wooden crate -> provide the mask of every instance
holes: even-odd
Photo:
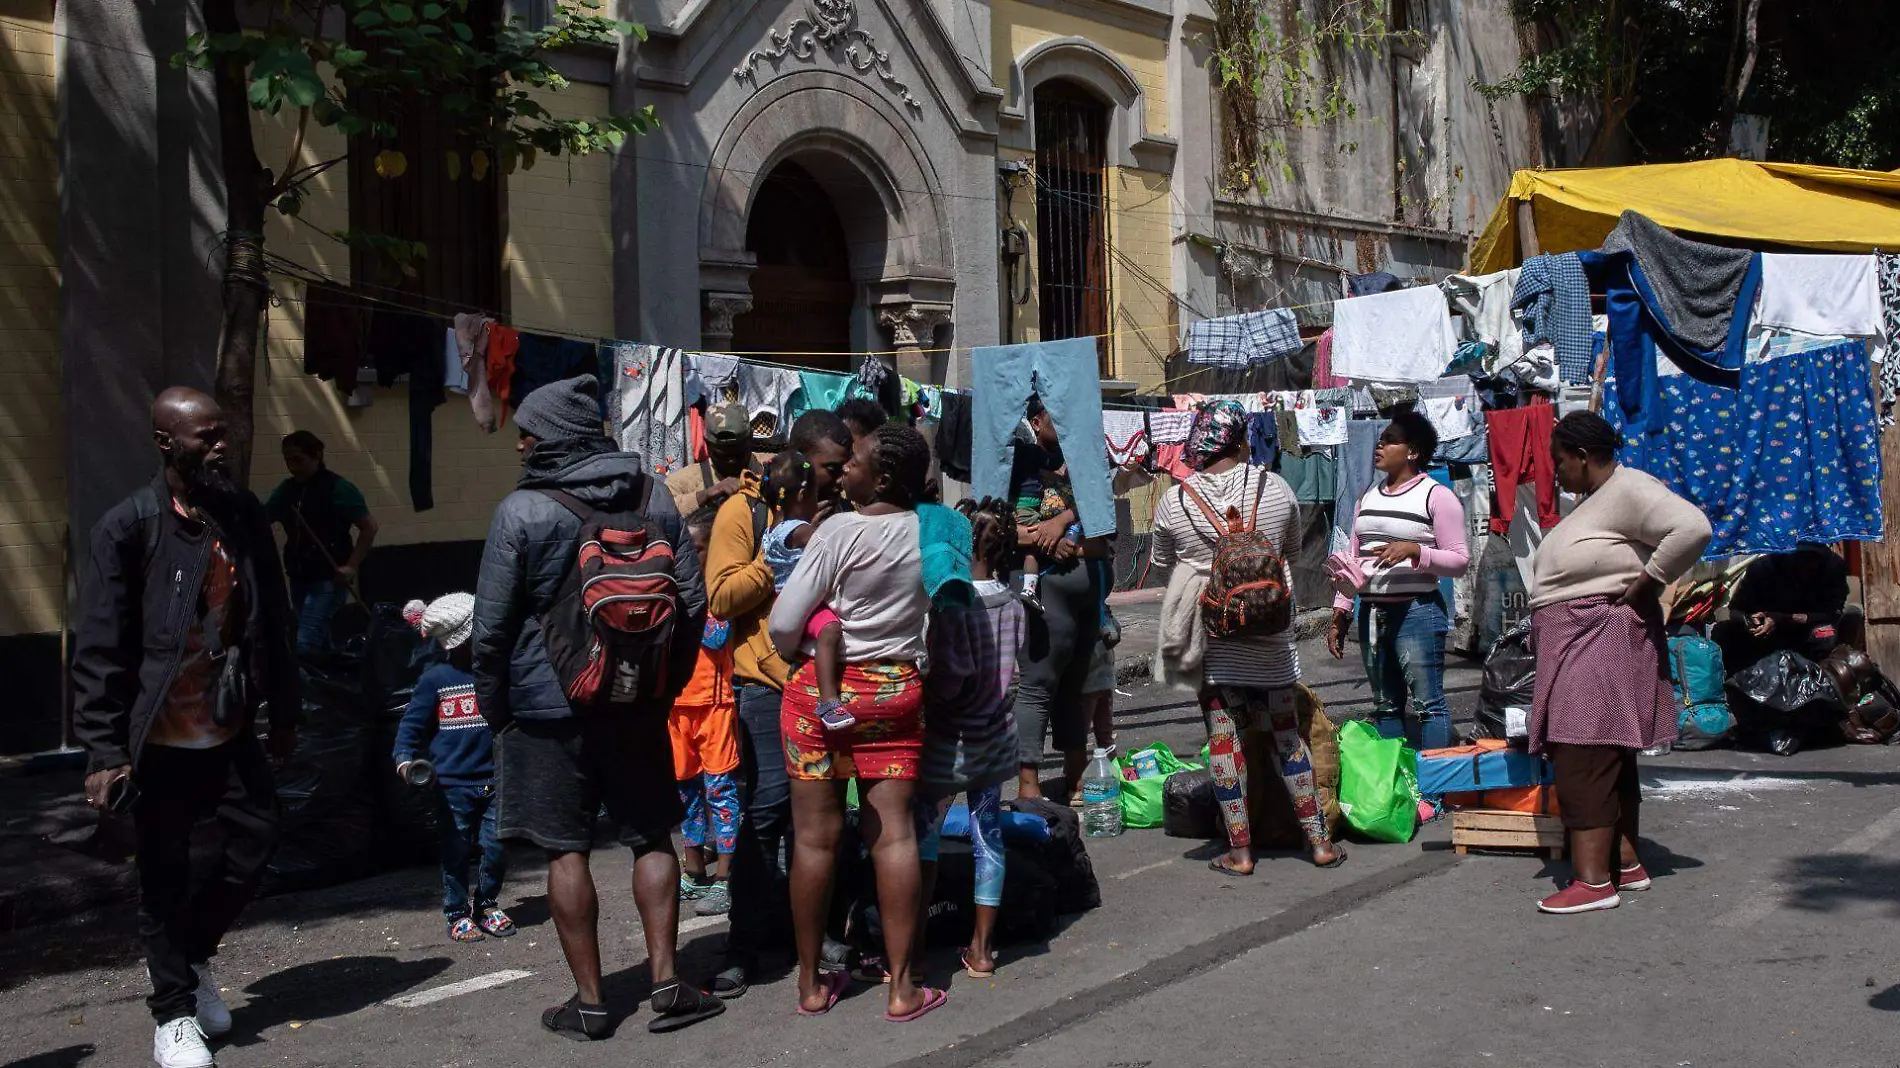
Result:
[[[1567,841],[1561,818],[1515,811],[1474,809],[1453,811],[1452,841],[1458,854],[1463,855],[1475,850],[1524,850],[1547,851],[1551,859],[1563,859]]]

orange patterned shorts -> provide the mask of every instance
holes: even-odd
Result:
[[[842,732],[829,732],[816,716],[819,697],[814,663],[807,661],[790,677],[784,691],[781,718],[788,774],[794,780],[811,781],[861,779],[916,780],[923,741],[922,718],[922,676],[914,664],[906,662],[875,662],[845,665],[839,697],[858,722]]]

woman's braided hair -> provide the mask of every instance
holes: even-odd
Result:
[[[886,487],[880,498],[890,503],[911,507],[917,504],[923,497],[928,479],[931,455],[929,445],[920,433],[910,427],[896,424],[886,424],[875,429],[871,436],[874,443],[873,453],[878,473],[886,478]]]
[[[1568,452],[1581,453],[1592,459],[1607,461],[1613,460],[1621,442],[1620,436],[1607,420],[1592,412],[1578,411],[1565,416],[1556,423],[1552,431],[1552,443]]]
[[[995,498],[985,498],[981,503],[965,500],[973,522],[978,516],[985,517],[994,524],[999,536],[988,546],[989,554],[986,561],[995,575],[1005,575],[1011,570],[1018,544],[1017,527],[1015,509],[1006,501]],[[981,550],[982,546],[979,540],[973,549]]]
[[[795,449],[788,449],[779,453],[767,466],[760,495],[769,506],[782,511],[788,503],[799,496],[811,480],[811,465],[803,453]]]

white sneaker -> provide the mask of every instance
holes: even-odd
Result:
[[[205,1036],[211,1038],[222,1037],[230,1032],[233,1024],[231,1013],[207,964],[192,966],[199,982],[195,993],[195,1006],[197,1023]]]
[[[154,1042],[154,1061],[161,1068],[214,1068],[215,1062],[196,1020],[188,1016],[157,1026]]]

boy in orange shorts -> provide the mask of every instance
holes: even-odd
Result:
[[[696,902],[696,912],[701,916],[725,914],[730,910],[729,873],[740,817],[737,771],[740,762],[735,698],[732,686],[733,654],[728,641],[729,623],[708,617],[693,677],[676,700],[668,719],[676,777],[686,813],[682,828],[680,900]],[[703,561],[716,509],[710,506],[694,511],[684,523]],[[713,876],[708,879],[706,851],[709,843],[716,858]]]

